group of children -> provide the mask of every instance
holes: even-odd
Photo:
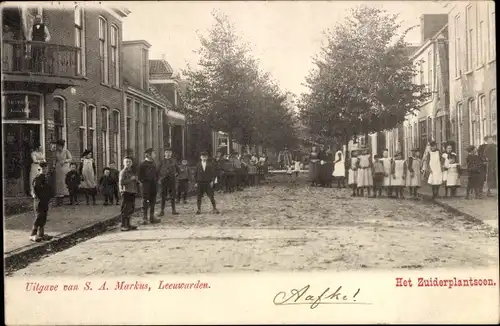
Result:
[[[381,196],[384,189],[388,197],[404,198],[404,189],[408,188],[412,199],[418,199],[418,191],[421,186],[421,180],[425,174],[429,176],[427,182],[431,185],[434,198],[438,196],[440,186],[445,185],[446,195],[456,196],[457,190],[460,185],[460,167],[458,163],[456,154],[450,151],[442,154],[437,148],[435,142],[430,142],[430,148],[421,160],[420,155],[420,149],[412,149],[410,157],[404,159],[401,153],[396,153],[395,157],[390,159],[388,150],[384,149],[382,157],[378,155],[371,156],[368,149],[362,149],[358,151],[352,151],[348,173],[348,184],[352,191],[352,196],[364,196],[365,192],[369,197],[373,190],[373,197]]]

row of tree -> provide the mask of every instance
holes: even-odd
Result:
[[[216,22],[207,36],[200,36],[201,47],[198,51],[199,59],[197,67],[189,66],[183,73],[189,82],[185,97],[185,113],[193,123],[208,125],[213,129],[229,133],[229,147],[233,139],[243,145],[261,145],[268,148],[281,149],[284,145],[293,146],[297,143],[295,114],[287,102],[288,93],[282,91],[268,73],[264,73],[259,67],[258,62],[251,54],[248,44],[244,43],[237,34],[234,26],[224,14],[216,11],[212,14]]]
[[[207,36],[201,36],[200,59],[196,68],[190,67],[183,72],[190,83],[186,95],[186,113],[190,120],[229,133],[230,138],[244,145],[259,145],[280,149],[285,145],[292,147],[301,139],[308,138],[310,143],[335,144],[345,144],[355,136],[394,128],[404,120],[406,115],[417,110],[430,94],[425,91],[425,86],[414,83],[414,76],[419,72],[410,57],[409,44],[404,40],[409,29],[400,33],[401,26],[398,22],[398,15],[392,15],[383,10],[363,5],[351,10],[345,21],[325,33],[326,43],[314,60],[315,67],[306,78],[307,93],[302,94],[299,105],[301,114],[297,118],[286,101],[290,94],[282,92],[270,76],[259,69],[258,62],[251,54],[248,45],[241,41],[232,24],[224,14],[214,11],[215,24]],[[306,128],[308,135],[304,138],[302,126]]]

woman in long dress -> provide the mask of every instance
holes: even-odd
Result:
[[[392,196],[392,190],[391,183],[393,166],[394,162],[392,158],[389,157],[389,153],[388,149],[384,149],[383,153],[383,157],[381,160],[383,164],[384,168],[384,175],[383,186],[386,190],[388,198]]]
[[[46,162],[45,156],[39,144],[36,144],[34,149],[31,153],[31,158],[32,160],[30,172],[30,189],[31,189],[30,193],[33,197],[34,196],[33,187],[33,181],[36,176],[37,176],[40,163],[45,162]]]
[[[442,154],[444,167],[445,166],[449,164],[449,157],[452,155],[456,155],[453,151],[453,147],[451,144],[447,144],[445,148],[445,153]],[[448,196],[448,187],[446,186],[447,182],[448,170],[447,172],[446,167],[442,173],[443,175],[443,183],[445,186],[445,196]]]
[[[338,149],[336,153],[335,154],[335,159],[334,163],[333,176],[337,181],[338,188],[341,188],[341,183],[345,188],[345,162],[343,153],[341,149]]]
[[[65,149],[65,140],[59,140],[56,142],[55,163],[55,189],[56,205],[59,206],[63,204],[63,200],[65,196],[69,196],[69,192],[65,183],[66,174],[70,171],[70,165],[72,158],[72,156],[69,150]]]
[[[363,154],[359,156],[358,165],[357,187],[360,189],[360,195],[363,196],[365,187],[369,198],[371,189],[373,187],[372,164],[372,158],[368,150],[369,149],[363,149],[362,153]]]
[[[308,179],[312,186],[315,186],[318,180],[319,152],[316,146],[313,146],[309,157],[309,168]]]
[[[91,204],[89,203],[89,197],[92,197],[93,205],[96,205],[96,200],[95,198],[97,190],[97,178],[96,167],[93,157],[92,159],[93,153],[89,150],[85,150],[82,154],[82,161],[80,167],[80,173],[82,180],[80,187],[86,198],[87,205]]]
[[[427,154],[426,166],[425,170],[429,172],[428,183],[432,188],[433,199],[439,195],[439,188],[443,181],[443,174],[442,174],[444,166],[444,160],[439,150],[437,149],[436,142],[432,141],[430,144],[430,148]]]

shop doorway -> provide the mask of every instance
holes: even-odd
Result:
[[[5,196],[9,197],[30,196],[30,171],[32,162],[31,153],[35,148],[40,145],[40,124],[13,124],[3,123],[4,155],[4,176]]]

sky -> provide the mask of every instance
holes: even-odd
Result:
[[[263,70],[269,72],[279,84],[282,90],[286,90],[298,95],[306,90],[303,84],[309,70],[313,68],[312,59],[319,50],[324,39],[323,32],[341,22],[346,17],[349,8],[365,3],[384,8],[390,13],[398,13],[405,27],[418,25],[420,16],[425,13],[446,13],[446,9],[436,1],[324,1],[251,1],[246,2],[232,1],[223,2],[213,1],[176,1],[154,2],[143,1],[123,3],[132,13],[123,21],[123,40],[145,40],[152,44],[150,51],[150,59],[160,59],[163,55],[175,70],[179,72],[189,64],[195,65],[199,57],[194,51],[200,48],[198,33],[205,35],[214,23],[211,13],[216,8],[225,13],[235,25],[243,40],[250,43],[253,56],[258,59]],[[408,36],[407,40],[414,44],[420,43],[420,30],[416,27]]]

